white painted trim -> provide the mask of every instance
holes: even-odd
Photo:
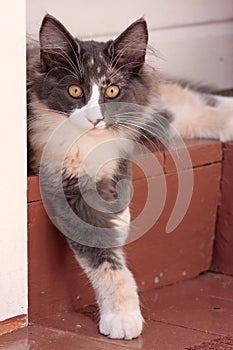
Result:
[[[225,23],[211,23],[186,27],[174,28],[152,31],[150,37],[150,43],[157,51],[158,55],[158,59],[154,60],[153,62],[159,70],[167,74],[172,77],[180,78],[184,78],[198,82],[205,82],[212,85],[218,89],[233,88],[233,20]]]

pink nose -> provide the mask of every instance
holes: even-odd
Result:
[[[97,120],[94,118],[88,118],[88,121],[94,125],[96,124]]]

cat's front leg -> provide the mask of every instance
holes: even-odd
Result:
[[[136,284],[132,274],[126,266],[124,257],[121,248],[107,249],[84,247],[77,247],[77,244],[71,244],[77,259],[89,278],[95,291],[97,301],[99,306],[100,314],[100,318],[99,327],[100,333],[115,339],[132,339],[137,337],[141,334],[143,326],[143,318],[141,314]]]
[[[130,339],[138,337],[142,333],[143,320],[139,305],[139,300],[137,292],[137,288],[133,276],[126,266],[121,269],[112,270],[108,263],[102,266],[100,273],[100,277],[102,280],[99,287],[99,281],[93,281],[96,283],[98,291],[98,302],[100,309],[100,318],[99,329],[101,333],[110,337],[111,338]]]

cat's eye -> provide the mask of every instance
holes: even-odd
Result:
[[[68,91],[71,97],[76,98],[80,98],[83,94],[83,89],[78,85],[71,85],[70,87],[69,85]]]
[[[107,87],[105,91],[105,96],[108,98],[112,98],[112,99],[117,97],[118,96],[120,92],[120,88],[116,85],[111,85]]]

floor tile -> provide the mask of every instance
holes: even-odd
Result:
[[[59,315],[55,315],[39,321],[39,325],[52,329],[57,329],[63,331],[68,332],[98,340],[104,343],[111,343],[112,345],[121,346],[125,348],[131,348],[131,342],[122,340],[111,340],[106,337],[101,335],[98,331],[98,314],[96,306],[89,306],[83,310],[79,312],[69,312]],[[136,340],[135,346],[138,346],[138,341]]]
[[[98,329],[98,309],[94,306],[89,306],[77,312],[69,312],[58,315],[53,315],[26,328],[0,337],[0,350],[7,350],[96,350],[134,350],[138,349],[149,350],[181,350],[189,346],[215,339],[217,334],[233,334],[233,277],[208,273],[190,281],[186,281],[167,287],[141,293],[143,313],[146,320],[142,336],[132,341],[112,340],[99,334]]]
[[[61,330],[57,330],[36,325],[20,331],[16,331],[13,336],[10,334],[3,336],[0,340],[0,349],[3,350],[77,350],[75,349],[84,350],[90,349],[97,350],[117,350],[118,348],[116,344],[107,343],[105,342],[87,337],[81,336],[71,332],[66,332]]]
[[[141,338],[143,350],[181,350],[186,346],[190,346],[200,342],[212,340],[212,339],[216,338],[216,335],[211,334],[190,329],[173,325],[169,325],[165,323],[155,322],[157,321],[148,320],[145,326],[144,332]]]
[[[57,328],[59,329],[37,325],[30,326],[29,328],[17,331],[12,334],[5,335],[0,338],[0,350],[71,350],[75,349],[84,350],[119,350],[134,350],[138,349],[149,350],[177,350],[182,349],[188,345],[193,345],[198,342],[207,341],[213,339],[213,335],[207,334],[200,332],[175,326],[164,324],[150,320],[146,322],[143,334],[140,338],[130,341],[126,341],[112,340],[98,334],[96,329],[91,331],[89,337],[86,333],[86,331],[66,331],[60,328],[71,328],[66,326]],[[68,320],[71,321],[71,314],[69,314]],[[74,312],[73,319],[76,316]],[[59,326],[57,322],[55,326]]]
[[[207,274],[193,280],[180,283],[168,287],[146,292],[142,295],[142,300],[144,307],[144,314],[146,318],[149,317],[154,320],[189,328],[217,334],[233,334],[233,278],[222,275]]]

